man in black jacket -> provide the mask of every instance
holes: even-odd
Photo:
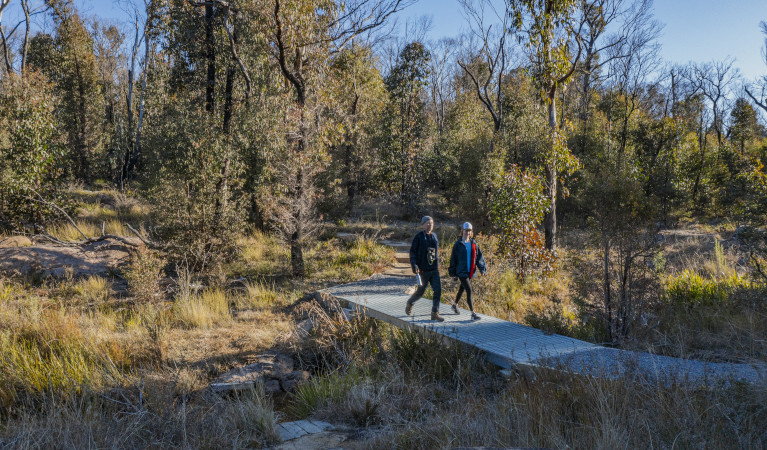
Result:
[[[413,272],[420,275],[421,282],[416,291],[407,301],[406,312],[407,316],[411,314],[414,302],[421,298],[425,291],[427,284],[431,285],[433,292],[433,302],[431,320],[442,322],[444,320],[439,313],[439,308],[441,293],[441,285],[438,268],[439,263],[438,252],[438,239],[433,232],[434,222],[430,216],[424,216],[421,221],[423,231],[418,233],[415,237],[410,249],[410,261]]]

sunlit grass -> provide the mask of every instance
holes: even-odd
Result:
[[[269,286],[262,282],[249,282],[245,284],[245,290],[244,295],[238,297],[236,301],[239,308],[267,309],[276,305],[280,297],[280,293],[273,286]]]
[[[107,301],[109,297],[111,289],[110,284],[105,278],[98,276],[90,276],[77,282],[74,288],[75,294],[84,302],[100,304]]]
[[[223,290],[217,289],[210,289],[198,294],[183,296],[177,299],[174,305],[174,317],[178,323],[187,328],[207,328],[230,321],[231,315],[229,307],[230,299]]]

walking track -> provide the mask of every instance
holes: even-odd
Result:
[[[460,314],[455,315],[447,305],[442,304],[440,313],[446,320],[441,323],[430,320],[431,301],[423,299],[415,303],[412,316],[405,315],[407,292],[414,285],[414,276],[403,275],[410,271],[406,253],[397,253],[398,264],[390,274],[378,275],[353,283],[330,288],[324,291],[337,298],[349,308],[398,327],[417,329],[480,349],[490,362],[507,369],[518,369],[527,367],[556,369],[581,374],[608,378],[641,377],[658,381],[665,384],[684,381],[704,385],[735,381],[755,383],[767,381],[767,365],[759,365],[704,362],[610,348],[556,334],[548,334],[538,329],[480,314],[481,321],[470,321],[470,311],[459,309]],[[402,251],[408,243],[385,243]]]

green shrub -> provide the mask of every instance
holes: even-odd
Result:
[[[490,217],[494,224],[500,231],[499,253],[509,262],[518,274],[522,276],[541,273],[547,274],[553,271],[556,260],[554,252],[546,249],[544,239],[537,228],[550,206],[543,189],[543,182],[540,178],[521,169],[513,164],[497,181],[490,202]]]

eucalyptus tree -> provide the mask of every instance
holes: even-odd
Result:
[[[578,161],[567,148],[566,139],[557,117],[557,97],[561,89],[571,80],[583,49],[582,40],[583,21],[578,20],[578,0],[507,0],[513,19],[512,23],[526,40],[530,53],[530,73],[537,85],[542,99],[546,105],[549,127],[550,152],[543,156],[547,195],[550,207],[544,218],[545,245],[548,250],[555,249],[557,228],[556,209],[559,177],[577,169]],[[587,9],[583,14],[590,14]]]
[[[287,114],[288,119],[286,134],[288,160],[292,161],[285,176],[287,193],[280,205],[279,224],[290,247],[292,274],[300,279],[305,276],[303,248],[315,225],[313,176],[320,172],[321,150],[313,135],[315,124],[313,106],[317,103],[315,84],[319,82],[330,58],[364,33],[372,32],[385,25],[393,14],[410,2],[406,0],[353,0],[348,2],[296,0],[273,0],[268,28],[274,50],[274,56],[285,81],[293,90],[293,102]]]
[[[7,74],[12,72],[10,51],[9,38],[6,34],[5,29],[3,25],[3,14],[7,8],[10,4],[11,0],[0,0],[0,44],[2,47],[3,58],[4,64],[4,72]]]
[[[749,143],[759,136],[760,128],[757,117],[756,109],[743,97],[738,97],[730,113],[731,119],[731,124],[728,133],[729,138],[733,144],[735,144],[742,154],[745,152],[747,143]]]
[[[600,73],[602,68],[608,68],[614,61],[630,57],[632,53],[648,45],[658,37],[661,28],[659,23],[651,17],[653,0],[593,0],[582,2],[580,18],[584,25],[582,30],[583,54],[578,70],[581,75],[581,98],[579,108],[579,117],[583,122],[589,119],[595,83],[602,81],[606,77]]]
[[[55,29],[53,35],[41,32],[31,38],[28,59],[29,67],[40,71],[54,84],[59,103],[56,112],[66,135],[69,158],[69,163],[65,168],[69,175],[86,182],[92,181],[102,167],[106,134],[103,132],[102,123],[104,116],[104,101],[101,92],[101,79],[94,47],[94,37],[77,11],[68,1],[50,1],[49,3]]]
[[[379,159],[373,142],[381,122],[381,111],[386,108],[387,94],[381,74],[376,65],[377,61],[370,46],[354,43],[336,54],[330,64],[328,73],[327,106],[329,120],[339,125],[342,130],[337,140],[330,147],[330,156],[335,163],[330,165],[324,177],[331,185],[332,181],[340,178],[345,197],[343,212],[350,213],[359,195],[370,187],[373,175],[378,167]],[[326,193],[326,198],[332,196]]]

